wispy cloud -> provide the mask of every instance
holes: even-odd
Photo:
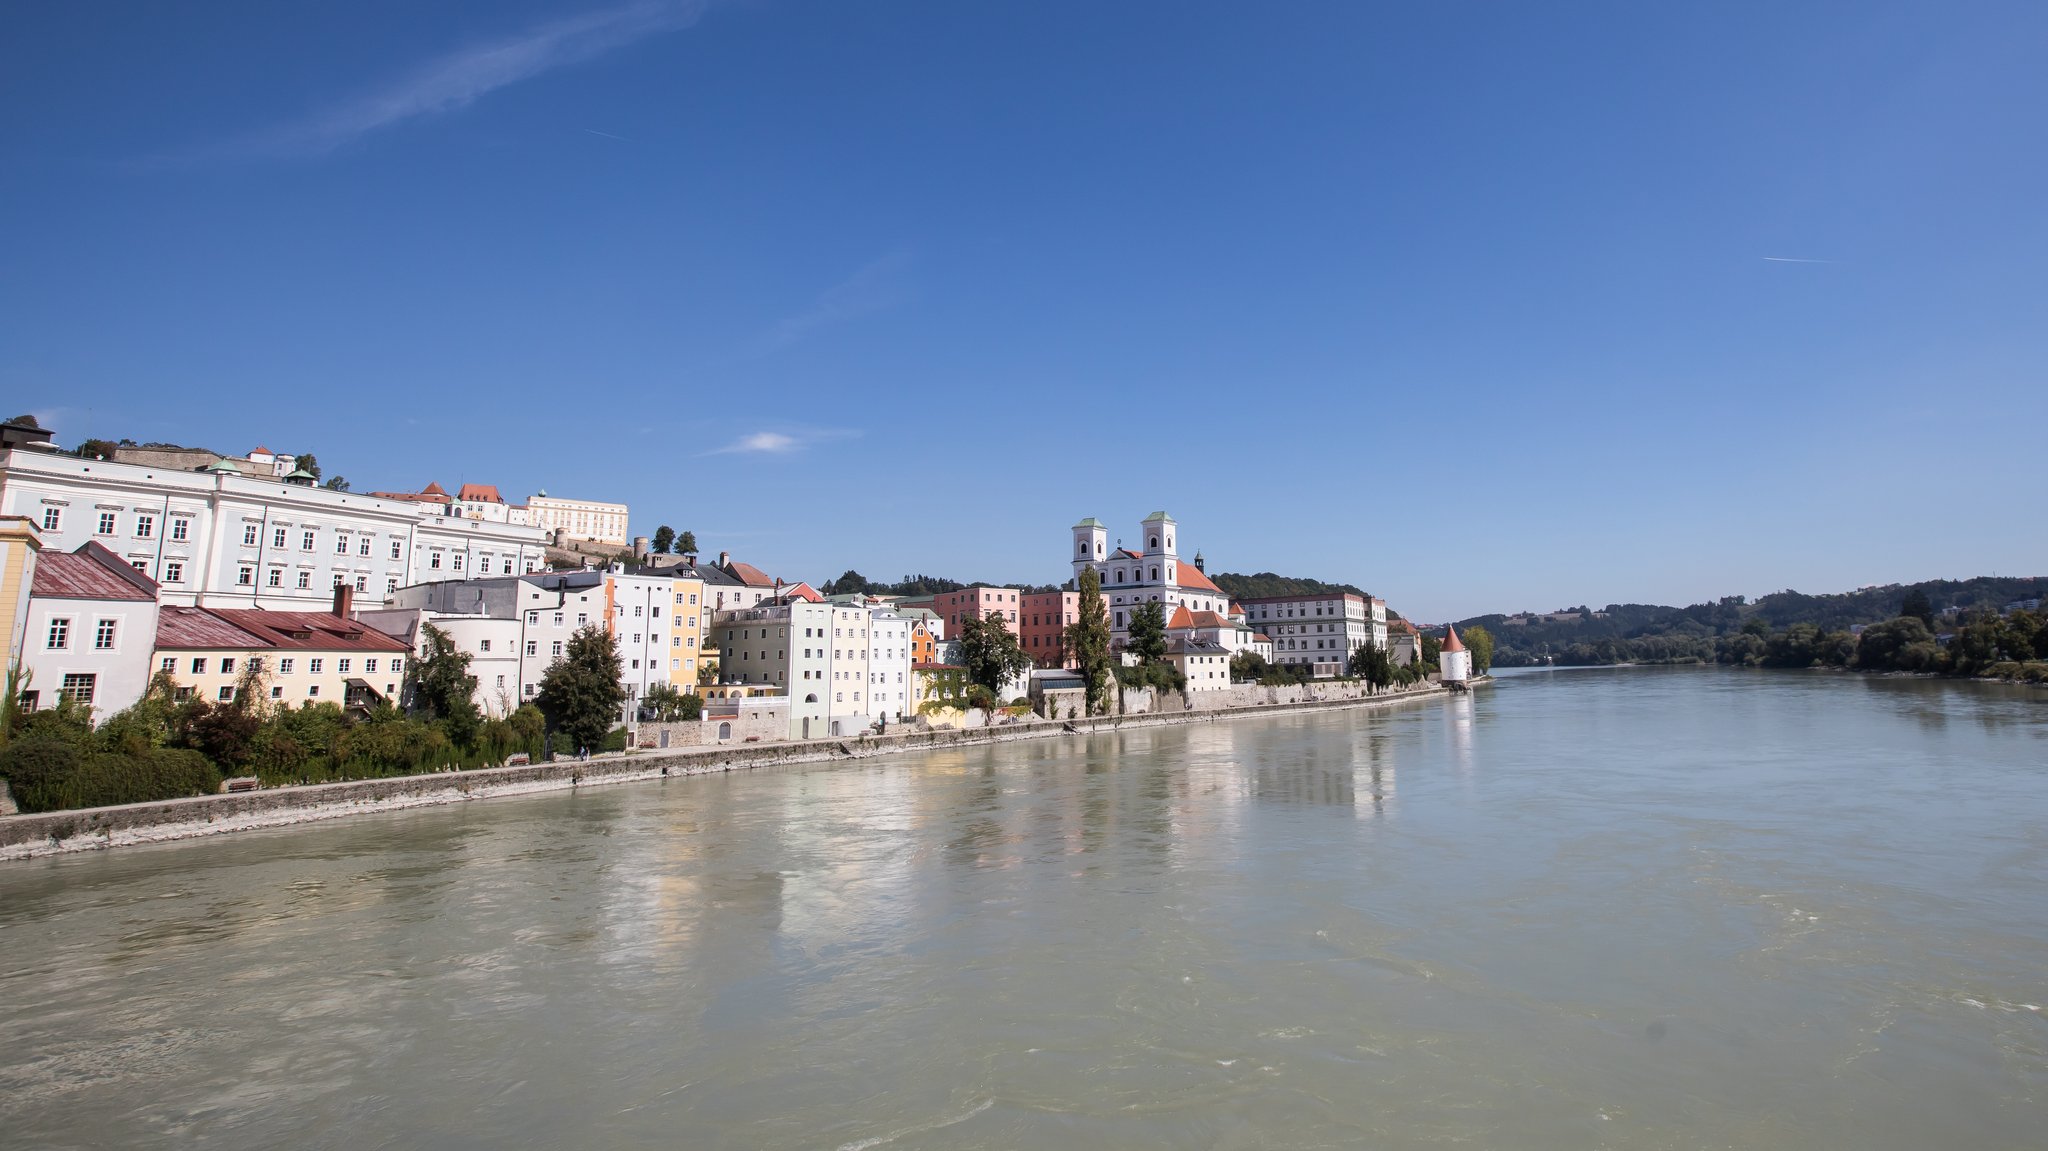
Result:
[[[224,150],[237,155],[286,156],[323,154],[374,132],[420,118],[459,110],[498,90],[558,69],[582,63],[649,37],[695,24],[704,9],[703,0],[637,0],[631,3],[542,24],[512,36],[479,44],[432,59],[397,79],[277,129],[246,138]]]
[[[774,329],[774,342],[779,345],[793,343],[818,329],[892,307],[904,298],[909,257],[898,251],[876,259],[821,294],[807,310],[779,321]]]
[[[784,455],[798,452],[820,442],[853,438],[861,434],[857,429],[808,428],[778,431],[772,430],[759,431],[743,436],[734,442],[701,454],[708,455],[739,454]]]

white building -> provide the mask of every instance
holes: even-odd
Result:
[[[533,522],[551,535],[558,531],[568,538],[624,547],[628,544],[629,510],[627,504],[550,497],[543,490],[528,499],[526,509]]]
[[[22,698],[29,709],[53,705],[61,696],[90,706],[94,723],[139,701],[148,684],[157,629],[158,603],[156,583],[103,546],[90,541],[72,553],[45,551],[36,557],[21,660],[30,677]]]
[[[334,586],[353,586],[361,607],[376,607],[399,587],[429,580],[533,572],[544,565],[545,534],[538,528],[423,512],[418,504],[314,487],[309,483],[245,476],[223,464],[201,473],[75,457],[41,445],[13,445],[0,454],[0,515],[24,515],[37,525],[47,551],[70,551],[96,541],[159,583],[165,604],[317,611],[329,602]]]
[[[1441,647],[1439,656],[1441,679],[1447,684],[1468,682],[1471,677],[1471,656],[1451,625],[1447,624],[1445,638]]]
[[[410,645],[417,660],[427,655],[425,625],[431,624],[446,634],[455,649],[470,656],[469,672],[478,682],[472,698],[486,717],[503,717],[520,706],[522,624],[517,618],[435,612],[423,609],[383,608],[358,612],[355,617],[364,624]]]
[[[1110,546],[1107,527],[1092,516],[1073,526],[1070,558],[1076,582],[1084,571],[1093,568],[1101,579],[1114,645],[1127,641],[1129,616],[1141,603],[1160,602],[1164,619],[1171,619],[1180,606],[1194,612],[1228,613],[1231,601],[1195,563],[1182,563],[1177,550],[1178,523],[1163,510],[1146,517],[1138,527],[1142,551]]]
[[[1336,592],[1248,599],[1243,602],[1247,624],[1270,638],[1273,648],[1272,663],[1308,666],[1315,677],[1343,675],[1352,651],[1369,642],[1385,651],[1388,647],[1386,601],[1345,592]]]
[[[579,627],[596,626],[612,634],[620,657],[620,683],[627,690],[629,714],[653,684],[670,682],[667,664],[674,581],[669,574],[632,573],[617,567],[609,569],[437,582],[399,588],[390,598],[386,608],[426,612],[430,622],[463,619],[514,621],[518,626],[512,707],[535,699],[548,666],[564,656],[569,639]],[[499,633],[475,625],[473,639],[496,644]],[[366,612],[366,621],[388,620],[402,629],[404,618]],[[479,676],[479,695],[495,690],[495,680]]]
[[[881,605],[830,604],[789,599],[715,613],[713,628],[719,642],[721,683],[772,686],[786,693],[791,700],[789,738],[799,739],[854,735],[879,722],[896,723],[913,715],[910,637],[910,622]]]

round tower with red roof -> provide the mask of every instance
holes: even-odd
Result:
[[[1452,626],[1447,623],[1445,638],[1439,655],[1441,679],[1447,685],[1468,683],[1471,673],[1471,657]]]

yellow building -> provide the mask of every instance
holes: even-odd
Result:
[[[671,613],[668,681],[675,689],[686,694],[697,693],[703,643],[710,612],[704,603],[704,580],[693,574],[686,576],[681,568],[672,578],[673,603]]]
[[[0,516],[0,637],[6,638],[5,667],[0,667],[0,675],[21,660],[35,558],[41,547],[39,530],[29,518],[18,516]]]
[[[346,706],[398,700],[411,650],[406,642],[335,613],[202,608],[165,605],[158,616],[155,668],[170,676],[180,699],[196,695],[211,702],[231,702],[246,685],[254,685],[268,702],[286,706],[332,702]]]

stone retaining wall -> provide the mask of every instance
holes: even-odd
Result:
[[[1309,685],[1309,699],[1296,688],[1251,688],[1246,691],[1282,693],[1270,702],[1205,707],[1169,714],[1132,714],[1065,721],[1024,718],[981,727],[917,730],[860,738],[634,752],[543,764],[259,790],[251,792],[49,813],[0,816],[0,860],[178,839],[260,827],[274,827],[359,814],[601,784],[795,764],[856,759],[947,747],[1226,719],[1242,715],[1394,704],[1445,694],[1434,686],[1366,699],[1326,691],[1335,685]]]

